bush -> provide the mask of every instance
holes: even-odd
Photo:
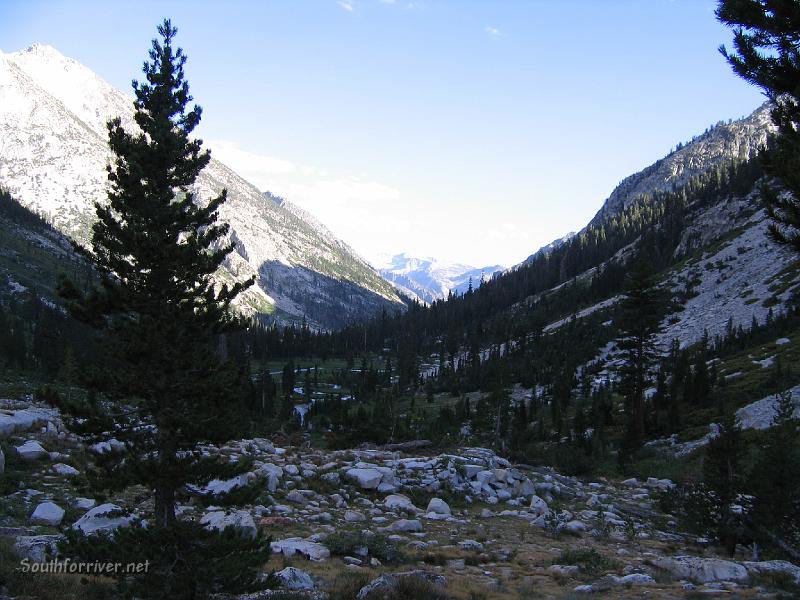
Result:
[[[385,564],[397,564],[403,561],[402,552],[385,536],[380,534],[368,535],[361,532],[339,532],[330,535],[322,542],[334,556],[353,556],[357,549],[366,547],[370,556],[376,558]]]
[[[206,597],[213,593],[244,593],[265,587],[258,580],[262,566],[268,561],[270,550],[269,541],[260,534],[254,540],[246,539],[231,527],[222,532],[211,531],[195,522],[178,521],[168,528],[132,526],[116,530],[113,537],[101,534],[85,536],[79,531],[66,530],[66,541],[58,547],[62,555],[89,562],[118,562],[124,564],[149,562],[148,572],[130,576],[123,573],[116,575],[118,592],[125,598],[140,597],[151,599],[197,599]]]
[[[607,557],[593,549],[564,550],[557,558],[553,559],[553,564],[570,565],[579,565],[585,573],[594,576],[619,569],[622,566],[620,562],[614,559]]]

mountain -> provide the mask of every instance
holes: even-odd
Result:
[[[491,278],[494,273],[502,271],[503,266],[495,265],[478,268],[469,265],[439,261],[432,258],[411,257],[402,253],[397,255],[383,257],[376,267],[381,275],[407,296],[428,303],[447,297],[449,293],[462,294],[469,289],[470,280],[475,288],[484,280]]]
[[[105,199],[107,165],[111,161],[105,122],[119,115],[127,128],[134,129],[132,100],[85,67],[48,46],[36,45],[12,54],[0,54],[0,186],[26,206],[45,217],[56,228],[85,245],[94,216],[93,202]],[[350,248],[301,209],[266,196],[224,164],[214,159],[198,178],[195,191],[202,202],[226,187],[229,201],[220,210],[221,219],[230,223],[236,250],[228,259],[219,279],[257,277],[257,283],[243,297],[240,304],[247,311],[265,314],[282,323],[306,319],[312,326],[329,329],[369,317],[385,309],[392,311],[404,308],[396,291]]]
[[[770,118],[770,104],[765,103],[745,118],[725,123],[721,122],[711,127],[688,143],[678,145],[674,151],[639,172],[627,177],[615,188],[591,222],[596,225],[603,220],[619,213],[638,197],[658,192],[678,189],[686,185],[693,177],[733,160],[745,160],[765,144],[769,135],[776,132]]]
[[[522,262],[528,262],[543,254],[548,254],[555,250],[567,242],[575,236],[575,232],[570,232],[565,235],[541,247]]]

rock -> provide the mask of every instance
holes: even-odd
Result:
[[[383,474],[376,469],[370,468],[354,468],[346,471],[346,476],[350,479],[357,482],[362,489],[376,489],[380,485]]]
[[[88,510],[96,506],[96,500],[87,498],[77,497],[72,505],[76,508],[84,510]]]
[[[484,545],[481,543],[475,540],[468,539],[463,541],[459,543],[459,547],[463,550],[470,551],[477,551],[479,552],[484,550]]]
[[[772,560],[768,561],[748,561],[743,563],[749,574],[760,574],[778,572],[786,573],[792,577],[796,585],[800,585],[800,567],[789,562],[781,560]]]
[[[549,508],[547,503],[540,497],[534,494],[531,498],[530,508],[534,515],[539,516],[543,516],[549,514]]]
[[[407,512],[412,513],[417,513],[420,511],[407,496],[400,494],[393,494],[386,497],[384,501],[384,505],[387,509]]]
[[[271,543],[272,552],[281,554],[288,558],[296,555],[300,555],[312,561],[321,561],[330,557],[330,552],[326,547],[319,543],[303,539],[304,538],[294,537]]]
[[[221,531],[231,527],[240,532],[242,536],[251,539],[255,539],[257,535],[257,529],[253,518],[249,511],[245,510],[237,510],[230,513],[222,511],[212,511],[206,514],[201,518],[200,523],[210,530],[213,529]]]
[[[58,542],[62,540],[64,536],[60,535],[39,535],[35,536],[19,536],[15,538],[14,551],[21,558],[26,558],[32,562],[41,563],[58,555],[57,547]]]
[[[57,463],[51,467],[51,470],[61,475],[68,476],[75,476],[79,475],[79,471],[73,467],[69,465],[62,463]]]
[[[299,473],[299,469],[296,465],[290,464],[283,467],[284,472],[290,476],[294,477],[298,475]]]
[[[677,556],[673,557],[658,557],[651,560],[652,564],[657,567],[668,571],[675,577],[682,579],[687,579],[701,583],[720,581],[747,581],[749,576],[746,568],[740,564],[735,562],[719,559],[688,556]]]
[[[570,533],[577,534],[583,532],[587,530],[586,524],[581,521],[577,520],[572,520],[565,523],[563,529]]]
[[[495,516],[495,513],[490,510],[486,508],[483,508],[478,516],[482,519],[486,519],[491,518]]]
[[[79,530],[85,535],[90,535],[97,532],[111,532],[120,527],[128,527],[134,520],[133,515],[125,515],[123,510],[117,505],[110,503],[105,503],[89,510],[77,521],[73,524],[72,528]]]
[[[16,451],[22,460],[37,460],[46,456],[47,454],[46,450],[36,441],[32,440],[28,440],[23,444],[15,448]]]
[[[305,506],[308,501],[305,496],[298,491],[295,490],[288,493],[285,497],[287,501]]]
[[[6,437],[17,431],[28,431],[41,424],[45,423],[51,416],[45,411],[34,409],[24,409],[20,410],[8,411],[4,410],[0,411],[0,436]]]
[[[90,446],[89,449],[96,454],[103,454],[111,452],[116,452],[125,450],[125,444],[114,438],[113,438],[109,440],[96,443]]]
[[[31,523],[38,524],[57,526],[61,523],[65,513],[64,509],[63,509],[53,502],[43,502],[38,505],[31,516]]]
[[[349,556],[345,556],[342,560],[346,565],[355,566],[361,566],[363,563],[363,561],[357,558]]]
[[[442,515],[448,515],[448,516],[452,514],[451,510],[449,506],[445,501],[438,498],[432,498],[429,502],[426,512],[430,513],[431,512]]]
[[[637,479],[635,478],[631,478],[625,480],[621,482],[621,486],[622,485],[629,487],[638,487],[639,483]]]
[[[276,577],[281,580],[283,587],[289,590],[313,590],[315,586],[313,579],[307,572],[293,567],[287,567],[282,570],[275,573]]]
[[[350,523],[357,522],[366,521],[367,517],[363,513],[356,511],[350,510],[346,510],[344,517],[345,521]]]
[[[401,519],[391,524],[389,528],[391,531],[408,532],[412,533],[417,532],[422,532],[423,530],[422,525],[420,521],[416,519],[411,520],[405,519]]]
[[[396,586],[398,581],[403,578],[418,578],[431,584],[438,587],[446,587],[446,577],[424,571],[408,571],[410,572],[390,573],[384,574],[374,580],[360,590],[356,596],[356,600],[365,600],[373,594],[383,592],[382,596],[387,596],[389,591]]]
[[[339,485],[341,480],[339,473],[335,472],[328,472],[321,475],[320,479],[332,485]]]
[[[599,580],[590,585],[577,586],[574,591],[581,592],[604,592],[614,588],[623,586],[628,587],[653,584],[655,581],[650,575],[639,573],[634,573],[620,577],[610,574],[603,577]]]
[[[580,567],[576,565],[564,565],[554,564],[549,567],[548,570],[551,573],[557,576],[562,576],[569,577],[577,575],[580,571]]]

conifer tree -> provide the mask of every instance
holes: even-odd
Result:
[[[242,397],[241,374],[220,352],[223,336],[241,324],[231,311],[231,302],[253,281],[217,286],[212,279],[233,247],[224,241],[229,225],[218,222],[218,210],[226,199],[226,191],[204,204],[196,198],[191,186],[211,158],[201,141],[190,136],[202,117],[200,107],[187,108],[192,99],[184,73],[186,55],[172,44],[177,31],[167,19],[158,28],[161,40],[154,40],[143,69],[145,82],[133,81],[136,131],[125,130],[119,117],[108,122],[109,144],[115,158],[108,168],[110,187],[107,203],[97,203],[90,251],[86,251],[99,273],[100,285],[83,294],[71,281],[63,279],[59,288],[73,316],[93,326],[108,344],[102,378],[97,381],[106,400],[85,406],[77,413],[82,432],[101,440],[110,430],[124,445],[123,456],[106,456],[98,461],[103,472],[93,480],[97,487],[118,490],[137,483],[154,492],[154,525],[134,535],[138,540],[151,539],[158,561],[149,578],[160,581],[158,593],[168,597],[196,597],[203,578],[193,578],[188,547],[209,541],[200,527],[175,521],[176,494],[189,485],[202,486],[214,477],[229,477],[247,467],[203,455],[200,444],[225,442],[237,434]],[[250,549],[262,551],[257,542]],[[175,548],[174,556],[164,548]]]
[[[721,45],[720,51],[739,76],[762,89],[774,106],[771,116],[779,131],[773,147],[761,153],[764,172],[778,179],[789,195],[782,194],[780,190],[768,183],[762,187],[762,197],[773,220],[770,230],[773,238],[800,251],[800,4],[795,0],[721,0],[715,13],[721,22],[734,29],[733,52]]]
[[[655,359],[654,336],[660,329],[664,303],[663,294],[653,286],[651,275],[645,263],[637,263],[629,276],[625,297],[620,306],[620,327],[623,332],[618,344],[623,352],[624,363],[621,369],[621,390],[625,398],[626,430],[624,451],[622,457],[641,446],[645,432],[645,392],[649,385],[649,370]]]

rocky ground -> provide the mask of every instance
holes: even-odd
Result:
[[[403,579],[422,579],[456,598],[558,598],[603,592],[614,598],[668,598],[719,595],[738,597],[778,597],[780,589],[800,584],[800,568],[785,561],[755,561],[745,551],[734,559],[718,557],[714,548],[681,530],[673,517],[658,510],[658,494],[674,486],[669,480],[583,481],[542,468],[514,465],[484,448],[463,448],[451,453],[426,453],[424,449],[331,451],[293,447],[277,447],[265,439],[252,439],[209,449],[234,459],[254,458],[252,471],[233,480],[211,482],[202,493],[216,495],[253,482],[264,488],[256,504],[236,507],[205,506],[193,499],[178,507],[182,518],[196,518],[212,529],[232,525],[248,536],[263,528],[272,538],[273,555],[264,572],[278,572],[284,587],[322,598],[345,575],[364,584],[352,597],[371,598]],[[147,518],[152,508],[145,492],[134,490],[99,503],[79,492],[83,472],[95,453],[115,451],[115,441],[88,447],[65,428],[56,410],[29,402],[0,401],[0,438],[23,477],[23,488],[0,499],[0,534],[12,538],[19,556],[42,561],[66,527],[81,528],[86,534],[125,526],[136,518]]]

